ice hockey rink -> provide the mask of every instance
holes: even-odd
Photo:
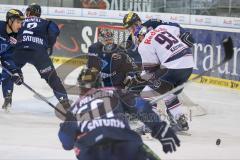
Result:
[[[192,99],[191,100],[205,108],[207,113],[205,116],[193,117],[190,123],[190,132],[193,136],[179,136],[181,140],[181,146],[178,151],[172,154],[163,154],[161,145],[158,141],[150,140],[145,141],[147,145],[151,148],[163,159],[240,159],[240,102],[240,91],[201,84],[193,83],[186,87],[185,94]],[[72,151],[64,151],[62,148],[57,136],[60,120],[54,117],[53,109],[43,102],[35,98],[31,92],[23,86],[16,86],[13,97],[13,107],[10,113],[4,113],[1,109],[0,114],[0,159],[8,160],[19,159],[23,160],[46,159],[59,159],[64,160],[75,159],[74,152]],[[33,67],[28,65],[23,70],[25,78],[25,82],[35,89],[37,91],[45,96],[53,96],[52,92],[36,72]],[[216,141],[218,138],[222,140],[220,145],[216,145]],[[55,104],[57,102],[55,98],[50,98],[51,102]],[[1,94],[0,99],[1,104],[4,102]]]

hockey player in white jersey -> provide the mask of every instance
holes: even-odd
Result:
[[[148,82],[148,86],[144,88],[143,93],[146,93],[150,88],[159,93],[163,94],[175,87],[182,84],[187,81],[192,72],[193,67],[194,65],[192,52],[190,48],[191,46],[187,41],[186,43],[187,37],[183,38],[182,28],[178,25],[169,23],[160,23],[156,28],[156,26],[150,30],[145,26],[141,24],[137,25],[134,22],[127,27],[131,27],[135,24],[135,28],[133,27],[135,37],[139,44],[138,51],[141,56],[142,60],[143,69],[145,73],[141,76]],[[170,95],[164,99],[167,109],[168,114],[170,117],[171,124],[175,130],[185,131],[189,129],[187,121],[182,109],[181,104],[177,96],[181,91]]]
[[[154,77],[145,80],[153,82],[149,86],[160,86],[159,88],[155,87],[150,87],[161,94],[166,92],[173,87],[175,87],[183,83],[188,79],[192,72],[193,62],[192,54],[190,48],[193,46],[194,40],[190,32],[187,31],[178,24],[171,22],[165,22],[159,19],[150,19],[143,23],[139,15],[133,12],[130,12],[124,16],[123,21],[123,26],[131,32],[131,36],[127,39],[132,42],[136,45],[140,45],[138,51],[141,56],[143,68],[148,73],[154,74],[156,80],[161,79],[161,82],[153,81]],[[171,124],[173,127],[179,130],[189,130],[188,124],[186,118],[183,113],[181,105],[177,97],[177,93],[171,95],[164,100],[167,108],[167,112],[170,118]],[[158,26],[163,26],[159,31],[155,30]],[[148,32],[150,33],[145,38],[145,34]],[[144,93],[149,89],[145,88]],[[144,77],[149,77],[147,73]],[[147,95],[150,96],[148,91]]]

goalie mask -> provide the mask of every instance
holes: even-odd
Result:
[[[106,53],[110,53],[114,52],[117,48],[117,46],[118,45],[114,44],[114,35],[112,30],[110,29],[99,29],[98,38],[99,36],[98,41],[101,42],[103,44],[103,48],[102,51]]]

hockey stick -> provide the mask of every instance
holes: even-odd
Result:
[[[228,61],[232,59],[234,53],[233,46],[232,38],[230,37],[227,38],[222,41],[224,49],[225,56],[223,60],[218,64],[215,65],[211,68],[206,71],[203,72],[197,76],[190,80],[186,82],[167,92],[166,93],[159,96],[151,101],[149,102],[152,104],[153,104],[166,97],[170,94],[172,94],[184,88],[184,86],[194,81],[195,80],[200,78],[206,74],[219,67],[224,64]]]
[[[43,101],[45,102],[55,110],[64,116],[66,116],[66,114],[64,113],[56,107],[43,96],[34,90],[34,89],[24,82],[21,84],[24,86],[36,95]],[[0,67],[5,71],[12,77],[13,75],[11,72],[0,64]]]

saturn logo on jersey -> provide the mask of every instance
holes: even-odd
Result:
[[[112,77],[112,76],[116,75],[116,71],[112,72],[114,73],[108,73],[100,72],[100,74],[101,78],[105,79],[106,78]]]
[[[23,36],[23,42],[31,42],[36,43],[42,45],[43,45],[43,39],[42,38],[30,36],[29,35],[27,36]]]
[[[87,125],[88,130],[91,131],[94,129],[96,129],[98,127],[113,127],[120,128],[124,129],[125,128],[125,124],[120,120],[116,119],[98,119],[90,121]]]

